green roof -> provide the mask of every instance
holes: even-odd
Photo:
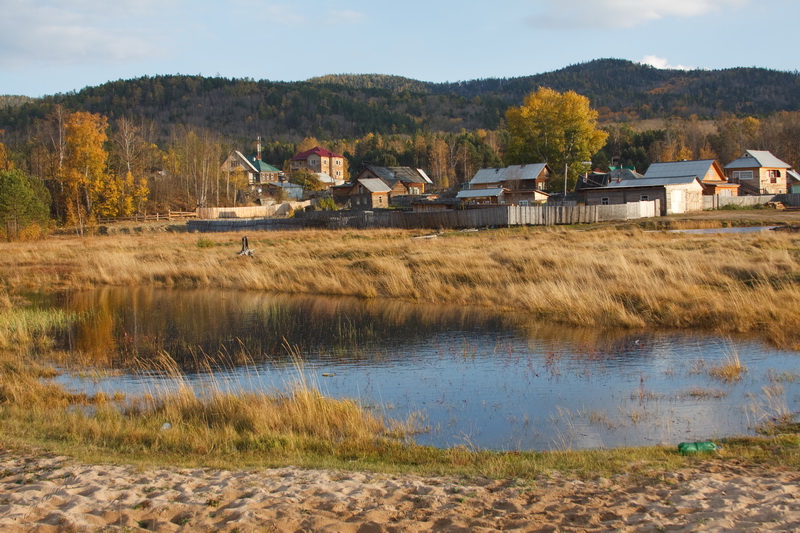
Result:
[[[250,157],[250,163],[260,172],[279,172],[281,170],[260,160],[255,157]]]

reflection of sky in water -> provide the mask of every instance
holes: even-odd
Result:
[[[707,234],[726,233],[749,233],[767,231],[772,230],[780,226],[745,226],[741,227],[712,228],[694,229],[688,229],[668,230],[669,233]]]
[[[763,396],[762,387],[770,384],[767,376],[783,373],[790,378],[782,383],[788,408],[797,412],[800,372],[797,353],[770,349],[757,341],[721,338],[703,334],[590,332],[531,327],[510,316],[491,315],[485,310],[457,310],[415,306],[317,299],[285,299],[261,295],[247,302],[239,295],[226,294],[225,323],[211,309],[219,306],[220,293],[191,293],[191,306],[183,299],[180,307],[190,310],[183,314],[168,302],[185,293],[168,291],[137,298],[137,310],[132,313],[126,293],[98,294],[74,305],[88,309],[109,308],[114,334],[113,346],[124,349],[133,330],[150,344],[155,337],[177,346],[168,336],[179,332],[186,347],[224,332],[230,339],[248,338],[231,323],[259,333],[255,347],[280,345],[267,330],[280,326],[302,342],[306,374],[326,396],[355,398],[392,418],[402,419],[410,413],[422,412],[431,430],[416,437],[419,443],[438,445],[466,444],[495,449],[544,449],[560,447],[588,448],[678,442],[747,433],[760,414],[751,412]],[[250,354],[255,362],[245,367],[225,364],[209,373],[187,373],[187,380],[202,389],[205,383],[235,391],[285,389],[298,373],[279,346],[272,353]],[[64,375],[57,380],[73,388],[89,391],[159,392],[166,385],[157,377],[127,374],[88,380]],[[737,384],[727,384],[709,377],[708,369],[735,351],[749,370]],[[346,314],[352,347],[343,350],[341,319]],[[85,338],[86,332],[75,331],[67,339]],[[372,331],[366,338],[355,333],[365,329]],[[202,351],[214,354],[209,344]]]

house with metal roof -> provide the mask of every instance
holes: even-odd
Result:
[[[266,183],[278,182],[281,172],[281,170],[262,161],[258,153],[253,156],[247,157],[242,152],[234,150],[229,155],[222,164],[221,168],[224,173],[244,173],[247,178],[248,185],[253,186]]]
[[[780,194],[788,192],[787,172],[792,166],[775,157],[770,151],[747,150],[743,155],[725,166],[725,172],[731,182],[740,184],[742,193],[749,194]]]
[[[488,168],[479,170],[470,181],[466,190],[462,190],[459,194],[472,190],[493,189],[503,189],[503,203],[512,204],[522,204],[546,201],[550,195],[544,191],[547,181],[551,175],[551,170],[546,163],[515,165],[503,168]],[[473,197],[468,195],[462,197]]]
[[[347,195],[349,198],[350,208],[355,209],[366,210],[389,207],[389,200],[391,188],[381,180],[376,178],[361,178],[351,183]]]
[[[302,169],[306,169],[314,173],[324,173],[333,178],[334,180],[343,182],[345,179],[345,162],[344,157],[340,155],[320,147],[316,147],[294,155],[290,160],[289,165],[291,171],[297,171]]]
[[[604,186],[596,187],[588,187],[583,190],[585,205],[611,205],[635,202],[659,200],[661,214],[665,215],[699,211],[703,209],[703,195],[704,187],[696,175],[687,176],[628,179],[612,180]]]
[[[364,169],[356,176],[356,180],[365,178],[368,179],[379,179],[392,189],[392,196],[396,196],[409,195],[414,196],[424,194],[429,187],[433,185],[432,181],[422,169],[415,169],[408,167],[385,167],[373,165],[366,165]]]
[[[652,163],[645,173],[643,178],[661,178],[691,176],[697,176],[704,188],[704,195],[733,196],[738,196],[739,185],[729,181],[720,165],[713,158],[703,160],[690,160]]]

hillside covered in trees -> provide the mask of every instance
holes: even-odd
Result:
[[[329,75],[302,82],[277,82],[180,75],[147,77],[115,81],[71,93],[54,95],[39,99],[0,98],[0,126],[11,138],[48,114],[57,103],[67,109],[102,114],[112,121],[125,117],[154,121],[164,139],[175,125],[209,129],[226,138],[254,138],[257,134],[281,141],[298,141],[311,135],[320,138],[353,138],[369,134],[405,134],[501,128],[505,109],[521,103],[525,95],[543,86],[559,91],[572,90],[590,99],[602,122],[634,121],[647,118],[687,117],[716,118],[724,115],[761,117],[780,111],[800,111],[800,74],[753,68],[706,71],[662,70],[624,60],[603,59],[571,66],[549,73],[510,79],[490,79],[438,84],[385,75]]]
[[[235,149],[255,157],[255,139],[261,137],[261,160],[288,171],[288,162],[294,153],[320,146],[345,156],[345,175],[356,175],[366,164],[423,168],[433,180],[432,190],[452,195],[479,170],[514,163],[513,122],[506,114],[542,86],[559,93],[571,91],[588,98],[592,113],[596,110],[605,145],[591,155],[592,168],[602,170],[621,164],[644,172],[652,162],[691,159],[717,159],[722,165],[740,156],[745,149],[768,150],[797,169],[800,165],[800,84],[799,74],[757,69],[736,69],[721,71],[669,71],[618,60],[598,60],[532,77],[436,84],[387,75],[333,75],[292,83],[185,76],[161,76],[111,82],[77,92],[36,99],[0,95],[0,174],[15,198],[28,198],[23,218],[18,210],[6,217],[0,207],[0,222],[8,236],[37,233],[22,225],[48,227],[36,222],[49,204],[49,219],[83,231],[99,219],[194,209],[198,205],[230,206],[255,201],[243,174],[222,171],[221,162]],[[571,183],[582,169],[570,168]],[[537,154],[524,157],[538,161],[548,156]],[[289,181],[299,179],[288,172]]]

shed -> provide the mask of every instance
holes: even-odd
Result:
[[[644,201],[660,200],[661,210],[662,215],[677,214],[703,210],[703,187],[697,176],[684,176],[682,177],[654,178],[645,178],[613,181],[604,187],[590,188],[584,189],[586,205],[610,205]]]
[[[461,190],[457,194],[456,198],[460,200],[464,203],[481,204],[500,204],[504,203],[506,190],[501,187],[496,188],[474,189]]]
[[[697,176],[704,188],[704,195],[733,196],[738,196],[739,185],[728,180],[719,164],[713,158],[703,160],[691,160],[653,163],[644,174],[644,178],[662,178],[692,176]]]

